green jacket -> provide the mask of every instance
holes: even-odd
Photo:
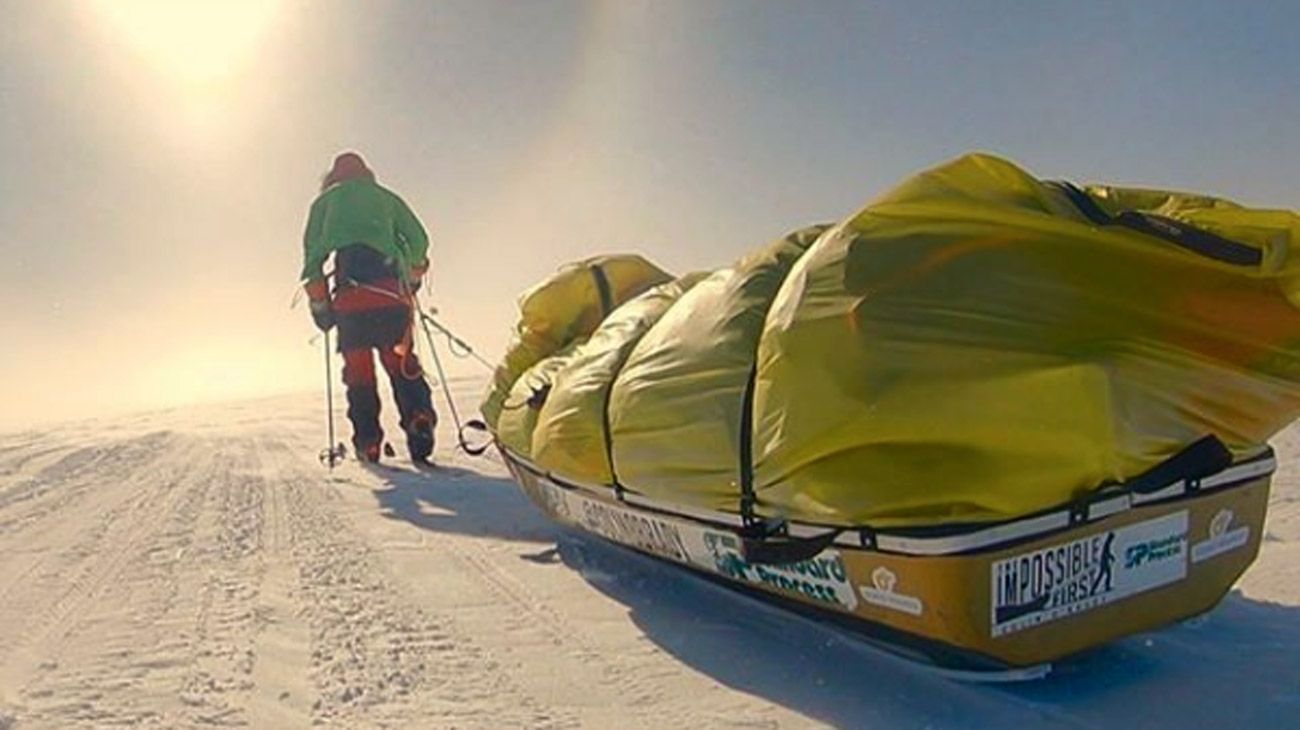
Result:
[[[365,244],[396,261],[399,268],[409,279],[413,269],[427,267],[428,236],[421,222],[399,196],[373,181],[355,178],[332,186],[320,194],[312,204],[304,236],[304,262],[301,277],[304,282],[323,278],[323,265],[331,252],[356,243]]]

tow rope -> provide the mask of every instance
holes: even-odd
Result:
[[[319,457],[320,461],[332,470],[345,456],[345,450],[341,443],[336,445],[335,437],[332,390],[331,357],[329,331],[325,330],[323,334],[323,345],[325,372],[327,415],[327,447],[320,452]]]
[[[461,449],[471,456],[480,456],[491,446],[491,439],[478,446],[469,445],[466,436],[466,430],[472,430],[487,433],[490,429],[480,418],[462,422],[450,390],[445,372],[429,327],[434,326],[448,337],[449,349],[456,356],[452,343],[458,343],[466,353],[473,356],[486,367],[491,368],[489,364],[474,352],[472,348],[422,309],[416,292],[409,292],[412,311],[417,314],[438,374],[438,378],[457,430],[457,438]]]

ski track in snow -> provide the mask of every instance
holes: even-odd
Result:
[[[454,454],[446,417],[437,456],[447,467],[427,475],[403,468],[367,469],[349,462],[328,473],[315,459],[323,440],[318,398],[290,396],[0,434],[0,729],[113,727],[568,728],[574,727],[1151,728],[1297,727],[1300,706],[1300,427],[1276,438],[1280,461],[1261,558],[1218,609],[1191,622],[1098,649],[1063,664],[1045,681],[1011,687],[954,683],[874,651],[836,630],[799,619],[672,567],[548,522],[508,480],[500,462]],[[481,381],[455,382],[462,411],[471,410]]]

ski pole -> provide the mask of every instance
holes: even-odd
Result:
[[[325,368],[327,411],[327,447],[321,454],[321,460],[327,463],[329,468],[333,469],[341,455],[335,445],[335,438],[332,399],[332,380],[329,331],[325,330],[323,334],[323,344]]]
[[[489,444],[477,447],[470,446],[465,437],[464,432],[466,428],[472,428],[476,430],[487,431],[487,425],[477,419],[462,423],[450,390],[446,376],[431,333],[429,329],[428,319],[423,312],[416,292],[410,291],[411,304],[419,319],[431,356],[438,374],[438,378],[454,422],[460,447],[468,454],[474,456],[480,455],[487,449]]]

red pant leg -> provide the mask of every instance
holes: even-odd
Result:
[[[342,352],[344,358],[343,381],[348,387],[374,385],[376,381],[373,357],[371,348],[357,348]]]
[[[404,357],[393,348],[378,348],[381,363],[385,370],[391,378],[403,377],[407,379],[420,379],[423,374],[419,360],[414,352],[410,352]]]
[[[353,428],[353,444],[359,450],[378,446],[383,441],[383,431],[379,422],[380,408],[372,353],[370,347],[347,350],[343,351],[344,361],[343,378],[345,383],[348,406],[347,414]]]

